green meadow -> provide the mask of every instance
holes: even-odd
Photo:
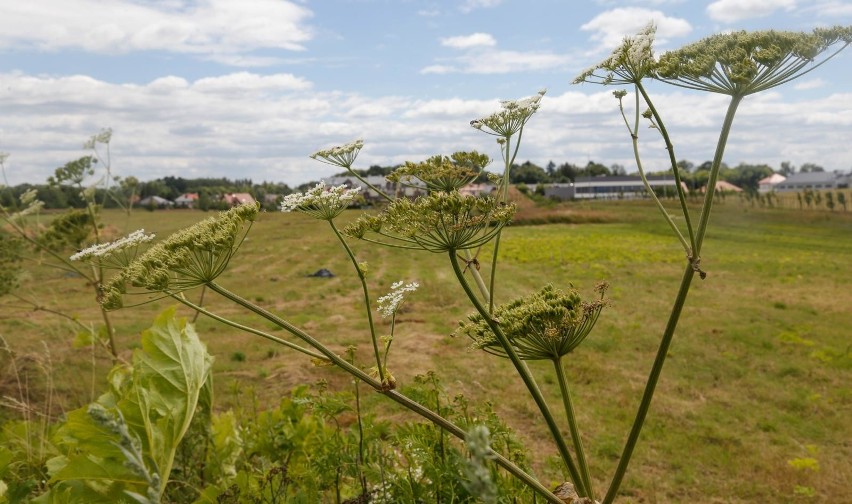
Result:
[[[708,277],[694,282],[641,439],[622,487],[621,503],[847,502],[852,470],[852,213],[752,207],[729,201],[715,206],[700,265]],[[501,303],[550,283],[558,287],[573,286],[590,297],[597,282],[609,282],[608,304],[590,337],[567,359],[567,371],[596,488],[607,488],[632,420],[685,265],[682,249],[650,202],[589,202],[554,206],[556,223],[507,227],[502,238],[496,297]],[[566,481],[548,461],[557,457],[535,406],[508,361],[469,349],[470,341],[450,335],[471,310],[444,254],[414,253],[352,241],[354,254],[368,265],[368,280],[374,300],[398,280],[421,283],[399,314],[388,367],[402,385],[420,374],[435,370],[451,396],[463,393],[472,403],[490,397],[495,409],[526,443],[538,465],[533,468],[546,485]],[[282,317],[343,352],[349,344],[358,346],[358,362],[368,367],[371,349],[360,284],[349,260],[327,225],[302,214],[262,213],[220,284]],[[103,377],[112,364],[106,353],[74,344],[76,329],[48,309],[62,307],[83,323],[99,322],[92,286],[46,266],[30,265],[21,292],[47,309],[34,311],[7,297],[0,300],[0,333],[17,356],[15,369],[1,370],[0,394],[57,415],[86,403],[103,388]],[[312,366],[307,358],[252,335],[239,332],[202,316],[195,325],[215,358],[216,407],[229,407],[250,391],[264,404],[275,404],[295,386],[326,380],[332,389],[347,387],[351,378],[333,369]],[[118,211],[104,212],[105,234],[114,237],[142,228],[161,237],[208,216],[200,211],[134,211],[130,216]],[[172,303],[157,300],[114,313],[119,346],[126,358],[156,314]],[[276,329],[207,292],[203,304],[213,311],[269,332]],[[554,371],[547,362],[530,364],[552,404],[560,402]],[[389,420],[408,419],[412,416],[375,394],[366,398],[366,408]],[[478,257],[482,273],[488,273],[492,251],[483,248]],[[333,272],[332,279],[308,276],[322,267]],[[341,225],[361,214],[353,209],[340,217]],[[0,419],[18,415],[14,408],[4,409]],[[178,311],[191,319],[194,315],[182,306]],[[186,293],[197,301],[201,291]],[[379,318],[382,332],[390,326]]]

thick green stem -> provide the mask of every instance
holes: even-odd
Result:
[[[588,496],[588,491],[573,460],[555,419],[531,373],[525,363],[520,358],[511,343],[505,335],[500,327],[491,316],[485,307],[477,298],[465,279],[454,251],[450,251],[449,256],[455,273],[459,282],[472,303],[498,339],[534,400],[540,411],[554,440],[579,495],[583,497]]]
[[[380,354],[373,318],[371,304],[368,287],[366,281],[366,276],[362,268],[358,263],[354,254],[334,224],[330,219],[329,224],[346,251],[355,269],[361,283],[366,311],[371,335],[371,339],[379,377],[383,383],[385,380],[384,371]]]
[[[723,124],[712,164],[710,173],[705,191],[705,197],[696,234],[696,238],[695,251],[694,255],[696,259],[700,257],[700,253],[708,224],[712,206],[716,183],[722,162],[725,148],[736,111],[743,98],[742,96],[733,96],[728,108]]]
[[[180,294],[174,294],[170,296],[183,304],[196,311],[196,314],[203,314],[219,322],[234,328],[259,336],[268,340],[282,345],[315,359],[326,360],[325,356],[273,335],[233,321],[209,311],[201,306],[190,301]]]
[[[400,405],[426,419],[438,425],[461,440],[465,440],[465,432],[458,426],[421,404],[393,390],[388,390],[382,383],[347,361],[332,351],[313,337],[272,313],[250,302],[238,295],[213,282],[208,282],[210,289],[237,304],[286,330],[317,350],[334,364]],[[549,502],[556,504],[564,504],[562,500],[557,497],[533,477],[524,471],[510,460],[495,451],[491,450],[494,461],[515,477],[522,481]]]
[[[698,268],[701,249],[705,235],[713,202],[713,193],[736,110],[743,97],[733,96],[728,108],[719,137],[707,186],[699,224],[695,234],[695,248],[683,275],[680,287],[676,298],[646,385],[638,411],[624,448],[612,482],[602,504],[611,504],[617,494],[645,420],[681,313],[694,275]]]
[[[577,456],[577,461],[581,475],[585,485],[589,492],[589,497],[594,501],[594,493],[590,473],[581,438],[576,418],[568,385],[562,365],[561,358],[552,360],[554,365],[558,380],[572,439]]]

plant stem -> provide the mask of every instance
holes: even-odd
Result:
[[[634,126],[631,127],[627,119],[621,102],[619,100],[619,107],[623,118],[631,137],[634,156],[640,177],[650,197],[655,203],[666,221],[681,243],[688,256],[692,249],[690,245],[683,236],[679,229],[651,187],[644,170],[639,153],[638,143],[639,111],[639,93],[634,93],[636,98],[635,117]]]
[[[541,412],[559,451],[579,495],[584,497],[588,495],[588,491],[572,458],[564,439],[542,394],[526,364],[521,360],[514,348],[499,326],[486,309],[478,300],[465,279],[454,251],[450,251],[449,256],[455,273],[462,287],[476,309],[487,323],[500,342]]]
[[[736,110],[743,97],[734,95],[729,104],[718,141],[707,186],[699,224],[695,236],[695,248],[683,275],[681,284],[655,358],[637,413],[611,484],[602,504],[612,504],[622,481],[646,417],[681,313],[687,297],[691,282],[697,269],[701,250],[713,201],[713,194],[728,137]]]
[[[332,220],[328,220],[329,224],[337,237],[343,246],[352,262],[361,283],[362,287],[368,322],[370,328],[372,344],[376,361],[379,378],[381,382],[385,382],[384,371],[381,358],[373,318],[370,298],[365,275],[357,261],[356,257],[336,227]]]
[[[674,151],[674,148],[663,122],[640,80],[636,85],[637,90],[641,93],[644,100],[656,121],[656,125],[664,140],[669,156],[676,184],[676,189],[681,205],[681,209],[685,219],[691,246],[692,255],[697,256],[695,236],[693,229],[691,220],[686,201],[686,196],[684,192]]]
[[[207,284],[211,290],[286,330],[319,351],[330,361],[354,377],[364,382],[378,392],[411,411],[443,428],[448,432],[460,439],[465,440],[465,431],[458,426],[421,404],[394,390],[387,390],[382,383],[336,354],[313,337],[285,320],[259,306],[255,305],[238,295],[211,281]],[[515,477],[519,479],[548,501],[554,504],[564,504],[562,500],[557,497],[532,476],[527,473],[510,460],[491,449],[494,461]]]
[[[553,360],[553,362],[558,380],[572,439],[577,456],[577,460],[580,472],[591,499],[594,500],[594,496],[593,487],[587,462],[573,406],[569,389],[560,357]]]

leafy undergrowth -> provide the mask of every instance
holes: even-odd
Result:
[[[723,202],[714,208],[702,260],[708,279],[694,283],[645,428],[618,502],[844,502],[851,477],[852,356],[849,349],[850,257],[852,253],[852,216],[846,213],[764,209]],[[553,211],[602,213],[613,217],[608,223],[508,226],[501,241],[502,264],[495,293],[501,303],[550,283],[560,286],[571,284],[587,294],[600,279],[610,282],[609,303],[595,330],[566,364],[596,489],[604,489],[615,466],[683,269],[681,251],[650,203],[625,201],[556,205]],[[369,265],[368,282],[378,297],[397,280],[418,281],[422,286],[398,315],[395,340],[388,366],[402,385],[415,384],[415,377],[433,370],[443,381],[448,399],[462,393],[475,405],[491,399],[495,411],[514,431],[529,451],[533,470],[548,486],[565,480],[547,461],[556,454],[520,382],[507,362],[468,350],[469,342],[447,336],[469,312],[444,256],[373,248],[354,242],[355,254]],[[358,345],[357,362],[370,362],[369,336],[360,302],[360,286],[337,242],[314,222],[293,214],[262,214],[221,284],[332,343],[341,353],[350,345]],[[18,402],[3,409],[4,418],[19,418],[26,407],[58,416],[93,400],[104,390],[101,379],[112,365],[107,357],[72,345],[73,331],[44,311],[23,313],[8,303],[0,307],[0,332],[14,351],[17,373],[10,366],[0,367],[2,394]],[[215,357],[216,410],[275,412],[295,387],[324,380],[333,393],[348,393],[350,380],[329,368],[314,368],[307,360],[250,335],[239,333],[202,317],[195,325]],[[97,319],[90,288],[51,270],[35,268],[29,290],[47,303],[64,303],[83,320]],[[201,212],[174,212],[106,213],[110,226],[125,232],[143,228],[162,235],[201,219]],[[139,334],[167,304],[161,301],[116,313],[119,342],[128,360]],[[377,394],[364,393],[362,406],[379,426],[412,419]],[[274,329],[209,295],[204,304],[240,321]],[[559,398],[553,369],[532,365],[550,402],[558,404]],[[477,259],[484,277],[489,276],[490,252],[483,249]],[[335,273],[333,279],[307,276],[322,267]],[[342,417],[341,426],[352,427],[351,411]],[[256,485],[274,469],[252,475]],[[250,405],[245,405],[246,390],[255,393]]]

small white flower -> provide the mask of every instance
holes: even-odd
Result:
[[[377,299],[377,309],[382,315],[385,318],[393,316],[399,309],[402,304],[407,293],[416,291],[419,286],[418,282],[412,282],[403,286],[403,281],[399,281],[392,284],[390,293]]]
[[[97,143],[102,143],[106,144],[110,142],[112,133],[112,128],[106,128],[101,130],[98,134],[92,135],[83,145],[83,149],[93,149]]]
[[[349,188],[345,185],[327,187],[324,182],[320,182],[313,188],[303,193],[295,193],[285,196],[280,205],[281,211],[285,212],[296,211],[308,214],[322,220],[330,220],[337,216],[350,205],[353,199],[359,195],[361,191],[360,187]]]
[[[358,139],[343,145],[333,147],[328,149],[320,150],[310,155],[311,158],[330,164],[350,169],[361,149],[364,145],[364,140]]]
[[[510,137],[520,130],[534,113],[540,108],[540,102],[547,90],[542,89],[534,96],[518,100],[505,100],[500,102],[502,110],[485,117],[471,121],[470,124],[474,128],[487,133],[501,137]]]
[[[124,251],[131,247],[135,247],[143,243],[149,242],[154,239],[155,235],[151,234],[146,235],[143,228],[112,242],[97,244],[91,246],[78,252],[70,257],[71,261],[86,260],[94,258],[106,258],[120,251]]]

